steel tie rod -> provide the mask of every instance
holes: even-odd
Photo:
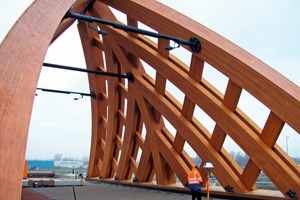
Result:
[[[171,40],[175,42],[175,43],[188,45],[193,52],[198,53],[200,52],[201,48],[201,44],[199,40],[197,38],[193,37],[188,40],[185,40],[171,36],[154,32],[149,31],[141,29],[135,27],[122,24],[113,22],[111,21],[98,18],[81,14],[75,13],[68,11],[64,18],[71,18],[88,22],[96,22],[112,26],[112,27],[130,32],[138,33],[141,34],[157,38],[162,38]]]
[[[108,76],[122,78],[126,78],[129,80],[127,81],[133,82],[134,80],[133,74],[130,72],[128,72],[124,74],[119,74],[110,72],[106,72],[98,70],[85,69],[79,68],[68,66],[55,64],[49,63],[43,63],[43,66],[48,67],[62,69],[75,71],[82,72],[90,73],[95,74]]]

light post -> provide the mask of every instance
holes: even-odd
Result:
[[[213,164],[209,162],[206,162],[203,167],[205,170],[207,174],[207,185],[206,183],[207,191],[207,199],[209,199],[210,193],[210,175],[212,172],[214,168]]]

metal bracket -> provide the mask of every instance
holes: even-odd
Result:
[[[88,27],[95,31],[99,34],[103,35],[107,35],[107,31],[99,29],[101,30],[96,29],[98,28],[93,27],[91,22],[88,22]]]
[[[35,89],[40,90],[46,92],[60,93],[65,94],[78,94],[82,96],[82,97],[85,96],[89,96],[93,98],[94,99],[96,99],[96,94],[94,92],[88,93],[75,92],[71,91],[57,90],[51,89],[41,88],[37,88]],[[78,98],[73,99],[76,100],[78,100]]]

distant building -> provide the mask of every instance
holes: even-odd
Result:
[[[71,160],[61,160],[57,161],[49,160],[28,160],[28,170],[47,170],[57,168],[70,168],[74,169],[79,168],[87,168],[83,161]]]
[[[83,163],[82,161],[70,160],[62,160],[58,161],[54,161],[54,167],[67,168],[83,168]]]
[[[53,169],[54,167],[54,161],[50,160],[28,160],[28,170],[32,170],[45,169]]]

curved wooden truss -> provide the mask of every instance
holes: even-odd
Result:
[[[223,187],[230,185],[236,193],[244,193],[257,189],[254,183],[262,170],[283,195],[287,196],[286,191],[291,190],[300,195],[299,167],[276,143],[285,122],[300,134],[299,116],[300,112],[300,89],[268,66],[233,44],[201,25],[155,1],[142,1],[138,0],[124,1],[101,0],[95,1],[79,0],[74,3],[70,0],[46,1],[37,0],[22,17],[1,45],[0,63],[3,68],[0,81],[1,93],[1,148],[0,172],[0,178],[8,184],[0,186],[0,196],[13,187],[20,186],[21,175],[32,103],[40,69],[49,43],[59,37],[75,20],[67,18],[60,21],[73,3],[72,12],[79,13],[86,11],[86,15],[117,22],[117,20],[110,8],[114,8],[127,16],[127,24],[136,27],[142,23],[158,32],[185,39],[195,37],[199,39],[202,45],[201,53],[190,52],[190,62],[188,66],[164,48],[170,44],[170,40],[160,39],[155,42],[144,35],[126,32],[99,23],[94,25],[107,31],[107,35],[99,36],[97,32],[89,27],[86,22],[80,21],[78,27],[86,60],[87,68],[118,73],[131,72],[134,76],[134,82],[108,77],[89,74],[90,89],[95,93],[97,98],[91,100],[92,110],[92,140],[88,176],[108,179],[117,177],[119,181],[135,179],[138,183],[152,182],[155,176],[157,185],[167,185],[175,183],[177,177],[184,186],[187,173],[194,164],[188,153],[183,148],[188,144],[202,160],[202,163],[211,162],[215,165],[214,174]],[[270,113],[263,128],[259,128],[250,118],[237,107],[242,91],[246,91],[267,107]],[[231,137],[245,152],[250,158],[244,170],[238,165],[223,147],[227,135]],[[226,90],[223,94],[201,76],[207,63],[228,78]],[[196,108],[203,110],[216,124],[212,132],[208,131],[201,120],[196,118]],[[170,83],[185,95],[181,101],[176,95],[166,88]],[[44,14],[36,20],[40,22],[38,27],[25,21],[40,14]],[[168,128],[167,121],[177,131],[173,134]],[[16,199],[20,193],[16,192],[8,199]],[[14,169],[9,168],[7,163],[19,166]],[[23,50],[25,44],[33,48]],[[154,76],[148,73],[147,68],[154,72]],[[10,54],[13,50],[21,53]],[[22,107],[23,114],[17,110]],[[22,100],[15,98],[22,95]],[[190,49],[183,44],[182,48]],[[9,174],[14,174],[12,179]]]

